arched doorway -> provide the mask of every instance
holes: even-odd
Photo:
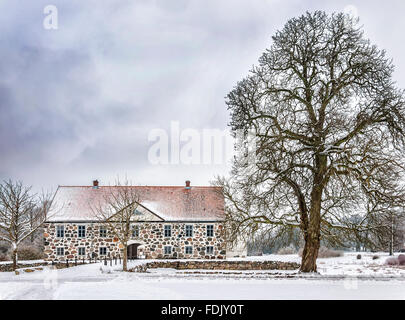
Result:
[[[138,247],[142,244],[136,243],[135,243],[127,246],[127,255],[128,259],[137,259],[138,257]]]

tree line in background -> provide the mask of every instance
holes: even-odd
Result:
[[[354,233],[351,237],[343,237],[339,243],[324,241],[321,240],[321,246],[332,249],[339,250],[349,250],[359,252],[389,252],[390,255],[405,249],[405,217],[402,221],[396,222],[393,228],[388,228],[382,229],[380,234],[376,237],[369,239],[367,233],[358,238]],[[265,234],[260,234],[247,242],[248,255],[276,254],[278,253],[289,254],[293,254],[301,251],[304,246],[304,241],[300,230],[296,228],[292,228],[288,230],[272,232]]]

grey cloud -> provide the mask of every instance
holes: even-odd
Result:
[[[171,120],[180,121],[181,128],[212,128],[225,129],[229,120],[224,100],[225,95],[248,71],[271,41],[271,35],[290,18],[309,10],[321,9],[329,11],[342,10],[346,6],[339,1],[296,1],[260,0],[254,1],[234,0],[230,1],[168,0],[107,1],[91,0],[52,1],[59,11],[59,30],[48,31],[42,27],[43,9],[50,2],[42,0],[21,3],[10,0],[3,0],[0,5],[0,62],[0,179],[9,177],[23,180],[38,187],[54,187],[58,184],[88,184],[95,176],[106,182],[113,182],[115,176],[128,174],[133,181],[144,184],[180,184],[187,178],[199,184],[206,184],[218,173],[226,173],[230,165],[188,165],[154,166],[148,163],[147,154],[150,144],[147,139],[149,130],[156,128],[168,129]],[[404,1],[391,1],[389,7],[379,1],[356,1],[348,3],[357,7],[367,35],[380,46],[385,47],[397,66],[396,78],[400,86],[405,87],[405,46],[401,42],[404,23],[402,16],[405,6]]]

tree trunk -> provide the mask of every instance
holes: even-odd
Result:
[[[301,266],[300,271],[303,272],[317,272],[317,267],[316,262],[320,245],[320,239],[319,232],[318,230],[318,234],[312,232],[307,236],[305,240],[305,244],[302,256]]]
[[[15,271],[17,268],[17,258],[18,260],[17,253],[17,248],[16,248],[15,249],[14,248],[12,253],[13,265],[13,270]]]
[[[123,271],[127,271],[127,258],[128,260],[127,251],[127,246],[125,243],[123,250]]]
[[[314,187],[311,194],[311,200],[310,219],[308,229],[304,233],[305,244],[302,256],[301,267],[300,272],[317,272],[317,267],[316,262],[320,245],[320,230],[321,212],[322,190],[320,181],[322,176],[317,174],[314,179]]]
[[[394,224],[393,220],[392,220],[390,232],[390,236],[389,249],[389,255],[392,256],[393,256],[394,246]]]

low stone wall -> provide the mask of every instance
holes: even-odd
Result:
[[[130,271],[139,271],[143,272],[151,268],[170,268],[180,270],[194,269],[211,270],[297,270],[300,266],[299,264],[292,262],[266,261],[157,261],[155,262],[150,262],[143,265],[142,264],[142,268],[136,268]]]
[[[18,275],[20,275],[22,273],[31,273],[37,271],[41,271],[45,268],[41,267],[36,267],[32,268],[24,268],[15,270],[15,274]]]
[[[44,265],[44,263],[30,263],[24,264],[18,263],[17,266],[18,269],[25,268],[29,268],[40,267]],[[5,264],[0,264],[0,272],[10,272],[14,271],[13,268],[12,262]]]

